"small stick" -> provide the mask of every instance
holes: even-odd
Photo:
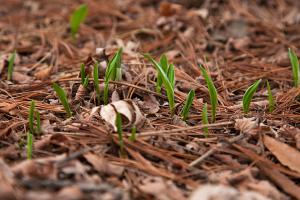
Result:
[[[217,144],[217,146],[211,149],[195,160],[189,164],[189,167],[193,167],[199,164],[214,153],[220,148],[224,147],[225,145],[225,143],[223,142],[221,142]],[[228,140],[228,143],[233,143],[237,141],[238,141],[244,137],[244,134],[241,134],[237,136]]]

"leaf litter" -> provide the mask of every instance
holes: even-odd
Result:
[[[300,130],[299,87],[294,87],[292,68],[288,55],[289,47],[299,56],[299,1],[195,1],[191,0],[171,1],[126,0],[122,1],[85,1],[89,12],[72,37],[69,20],[72,12],[81,6],[73,1],[3,1],[0,11],[0,199],[206,199],[300,199],[299,188],[300,172],[299,168]],[[164,87],[158,93],[156,89],[157,70],[144,58],[141,53],[150,53],[156,61],[163,53],[174,66],[175,81],[174,92],[174,117],[170,115],[168,95]],[[41,120],[41,133],[34,136],[32,160],[26,160],[26,135],[29,130],[28,115],[31,100],[35,101]],[[102,100],[105,87],[105,71],[108,63],[119,48],[123,48],[120,80],[110,80],[109,85],[109,104],[104,106]],[[210,124],[202,123],[202,111],[206,104],[208,111],[216,108],[210,104],[210,93],[198,65],[204,66],[217,91],[218,105],[215,115],[208,112],[208,119],[216,117]],[[243,95],[252,83],[261,79],[261,83],[254,94],[247,113],[243,113]],[[125,154],[120,156],[115,121],[118,112],[122,117],[122,134]],[[194,100],[185,122],[180,115],[187,95],[190,90],[195,90]],[[63,106],[52,87],[53,83],[57,83],[67,96]],[[15,50],[16,56],[13,67],[12,79],[7,81],[9,57]],[[93,78],[94,65],[98,67],[100,99],[96,94]],[[274,108],[269,113],[267,79],[275,102]],[[85,87],[81,86],[80,67],[83,63],[88,78]],[[136,131],[136,140],[129,139],[133,126]],[[70,119],[67,116],[64,107],[68,107]]]

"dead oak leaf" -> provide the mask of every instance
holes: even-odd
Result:
[[[288,145],[284,143],[280,142],[273,138],[265,135],[263,138],[264,143],[265,145],[275,156],[282,164],[299,173],[300,173],[300,152],[294,148],[293,148]]]
[[[235,122],[234,128],[245,134],[254,135],[256,134],[256,130],[255,130],[258,126],[258,120],[256,118],[252,117],[253,118],[246,118],[240,119],[236,119]]]

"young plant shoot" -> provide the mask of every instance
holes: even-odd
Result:
[[[258,80],[247,89],[243,97],[242,104],[243,102],[243,111],[246,115],[249,112],[250,106],[251,101],[253,96],[257,89],[261,81],[261,79]]]
[[[99,79],[99,71],[98,67],[99,65],[97,61],[94,65],[93,77],[94,79],[94,84],[96,95],[97,100],[97,104],[100,105],[100,98],[101,98],[100,94]]]
[[[175,104],[174,89],[175,78],[174,77],[172,74],[174,74],[174,67],[170,67],[173,68],[168,74],[167,74],[159,64],[148,54],[144,54],[144,57],[150,61],[154,66],[158,72],[162,79],[164,86],[165,87],[169,103],[169,104],[171,115],[174,115]],[[169,76],[171,78],[171,82],[169,78]]]
[[[205,103],[202,110],[202,124],[205,125],[209,124],[208,119],[207,104]],[[203,127],[204,135],[207,139],[209,132],[207,127],[205,127],[204,129]]]
[[[124,146],[123,136],[122,127],[122,118],[120,113],[117,113],[116,120],[116,124],[118,136],[120,151],[121,156],[124,156],[125,155]]]
[[[293,79],[295,88],[296,87],[298,87],[300,83],[299,81],[300,81],[299,63],[299,62],[298,58],[296,54],[293,50],[289,48],[288,53],[289,57],[292,67]]]
[[[120,80],[122,79],[121,64],[122,48],[120,48],[110,61],[106,69],[105,76],[105,82],[103,98],[105,106],[108,102],[109,88],[109,81],[111,80],[115,81],[116,80]]]
[[[195,91],[194,90],[190,90],[190,91],[187,96],[186,99],[181,115],[183,120],[186,121],[188,117],[189,112],[193,102],[195,94]]]
[[[86,78],[85,66],[86,65],[82,64],[80,66],[80,73],[81,79],[81,83],[83,86]]]
[[[73,39],[75,39],[76,35],[77,34],[81,23],[84,22],[85,19],[88,13],[88,8],[86,4],[81,4],[72,14],[70,20],[71,34]]]
[[[33,100],[32,99],[31,104],[29,110],[29,132],[32,134],[39,134],[41,133],[41,129],[40,114],[38,111],[35,111],[35,101]],[[36,115],[36,128],[34,128],[34,115]]]
[[[26,147],[27,153],[27,159],[32,159],[33,149],[33,134],[32,134],[29,132],[27,132],[27,143]]]
[[[216,113],[218,102],[217,95],[217,91],[211,78],[208,74],[206,70],[200,65],[201,66],[199,66],[203,76],[205,79],[209,93],[210,97],[211,106],[212,112],[211,110],[212,116],[211,122],[215,122],[216,117]]]
[[[72,112],[69,104],[68,101],[66,93],[63,88],[60,87],[57,83],[53,83],[53,86],[52,86],[56,93],[66,112],[68,117],[71,117],[72,116]]]
[[[10,81],[12,80],[13,70],[15,59],[16,55],[16,51],[14,51],[10,56],[8,62],[8,71],[7,80]]]
[[[268,104],[269,112],[272,112],[275,108],[275,103],[272,93],[268,80],[267,79],[267,84],[268,98],[269,106]]]
[[[167,73],[168,71],[168,66],[169,68],[167,57],[164,55],[163,54],[160,58],[160,63],[159,63],[164,72]],[[156,89],[156,90],[157,93],[161,93],[161,89],[163,81],[161,76],[158,72],[157,76]]]
[[[129,138],[130,141],[134,142],[136,139],[136,130],[137,132],[136,126],[133,126],[131,130],[131,134]]]

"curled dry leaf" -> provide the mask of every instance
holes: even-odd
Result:
[[[234,128],[245,134],[254,135],[256,134],[256,130],[255,130],[258,126],[258,119],[257,119],[253,117],[252,118],[248,118],[238,119],[235,120],[235,124]]]
[[[149,94],[148,96],[148,94],[143,96],[144,101],[139,101],[138,103],[140,106],[143,112],[147,114],[153,114],[157,113],[160,109],[160,107],[159,103],[155,97],[153,95]]]
[[[125,128],[130,128],[134,126],[138,128],[142,126],[145,120],[144,117],[139,108],[133,100],[128,99],[126,100],[122,100],[114,102],[102,107],[100,111],[100,116],[112,127],[115,132],[117,131],[117,128],[115,124],[117,113],[120,113],[122,116],[122,128],[127,129]]]
[[[190,200],[200,200],[198,199],[205,200],[210,200],[214,199],[215,200],[230,200],[234,199],[239,200],[270,200],[269,198],[265,197],[260,194],[256,192],[250,191],[239,191],[236,189],[232,187],[220,185],[213,185],[208,184],[201,186],[193,192],[193,193],[189,199]]]
[[[300,152],[294,148],[293,148],[286,144],[278,141],[275,139],[266,135],[263,138],[264,143],[267,148],[271,151],[282,164],[299,173],[300,173]]]

